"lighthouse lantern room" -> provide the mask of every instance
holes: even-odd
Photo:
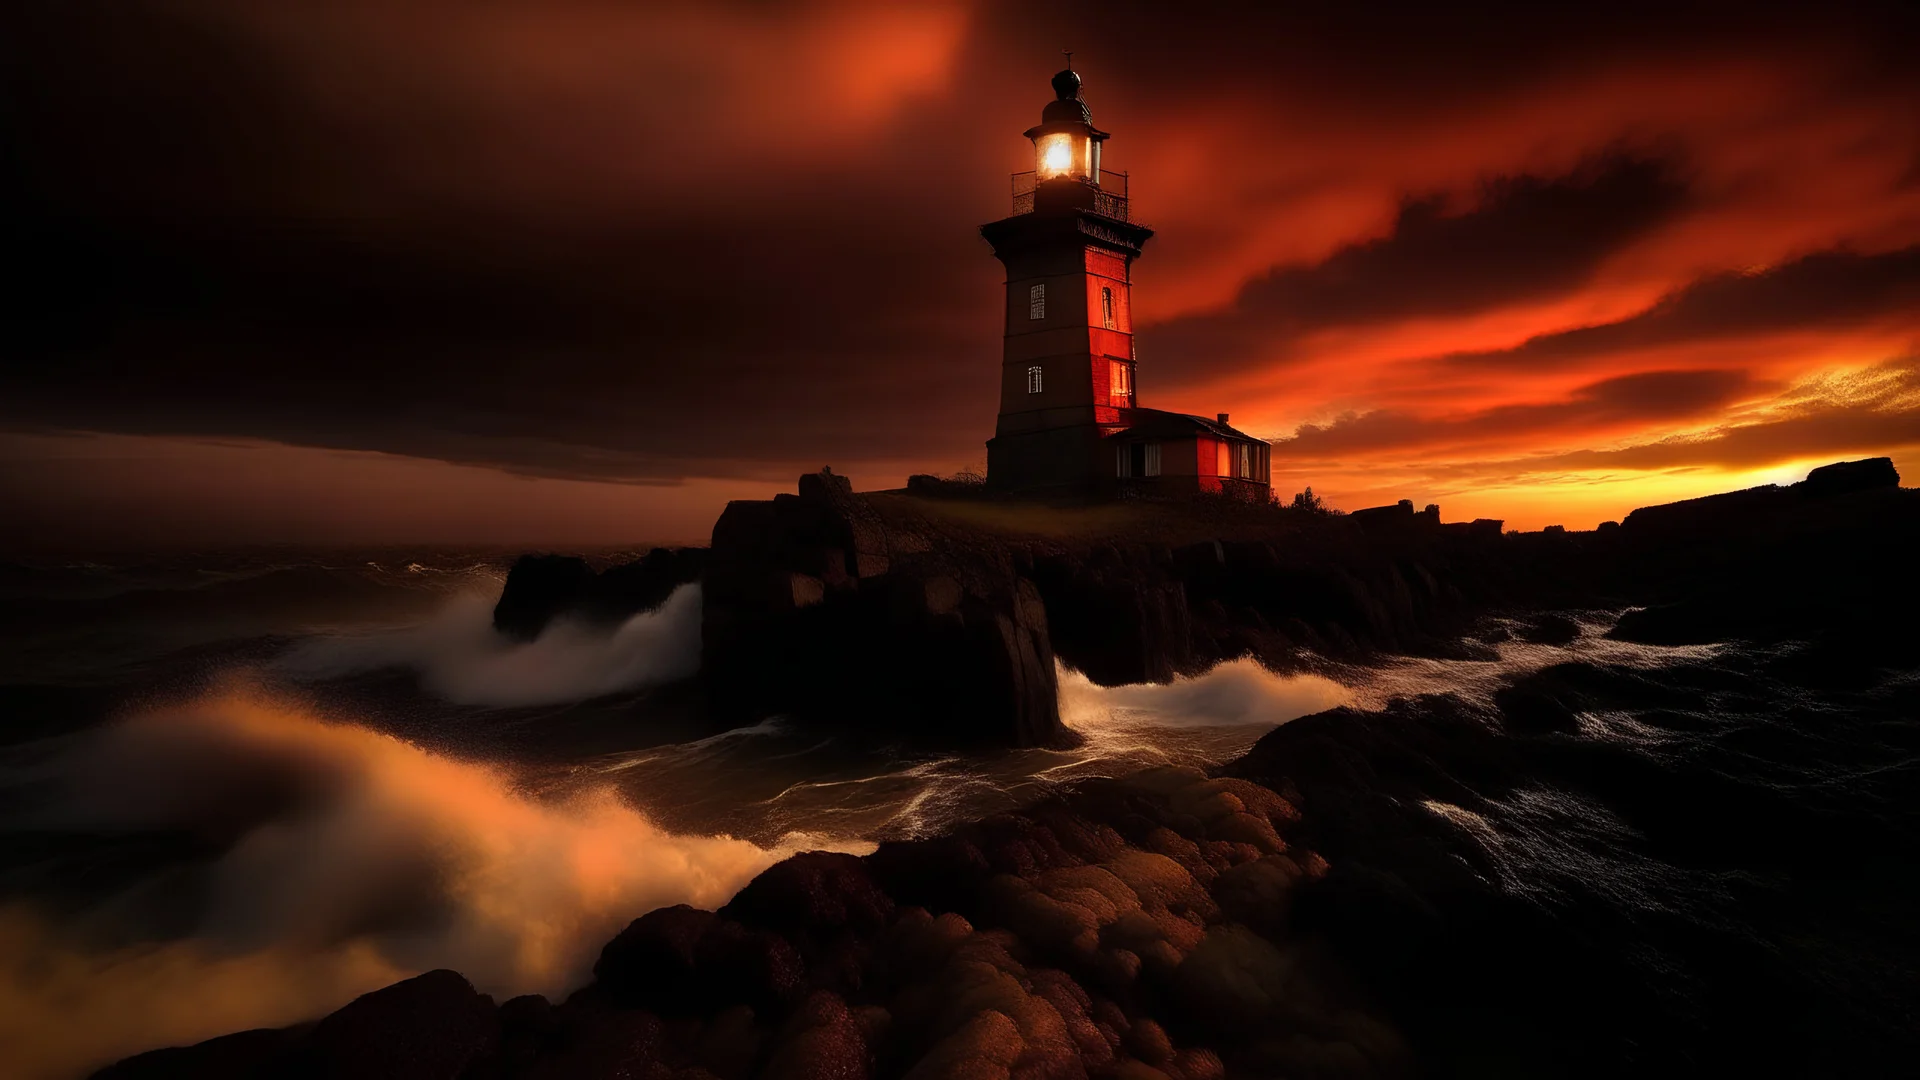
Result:
[[[1098,186],[1100,175],[1100,146],[1109,135],[1092,127],[1090,111],[1079,96],[1080,77],[1069,68],[1055,75],[1053,81],[1056,98],[1043,109],[1042,123],[1024,133],[1035,144],[1035,178],[1042,182],[1059,179],[1072,179]]]

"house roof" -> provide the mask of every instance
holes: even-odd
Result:
[[[1263,441],[1216,420],[1194,415],[1144,408],[1126,410],[1125,416],[1128,426],[1108,437],[1119,439],[1173,439],[1201,436],[1248,442],[1259,442]]]

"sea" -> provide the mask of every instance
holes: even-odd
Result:
[[[558,997],[585,983],[600,946],[632,918],[664,904],[716,907],[772,862],[803,849],[867,852],[881,841],[925,836],[1071,788],[1076,781],[1163,766],[1211,767],[1236,758],[1277,726],[1343,706],[1340,723],[1404,731],[1440,704],[1501,740],[1517,691],[1577,683],[1571,722],[1528,738],[1497,785],[1477,785],[1468,755],[1455,776],[1393,790],[1393,828],[1442,836],[1462,879],[1565,938],[1625,949],[1651,1003],[1616,1022],[1652,1027],[1713,1023],[1729,943],[1777,960],[1793,1016],[1834,1026],[1857,1052],[1912,1046],[1920,932],[1913,903],[1920,821],[1920,670],[1884,670],[1837,687],[1795,659],[1795,645],[1637,645],[1607,636],[1621,611],[1568,611],[1580,633],[1564,645],[1526,642],[1526,611],[1485,619],[1470,659],[1388,658],[1362,666],[1302,654],[1284,674],[1243,659],[1169,683],[1104,688],[1062,666],[1061,714],[1083,740],[1073,749],[958,754],[848,740],[774,716],[729,731],[708,728],[691,687],[699,668],[699,585],[615,627],[557,622],[531,643],[502,639],[489,621],[514,552],[446,549],[270,550],[0,562],[0,1076],[68,1078],[141,1050],[313,1019],[376,987],[433,968],[454,967],[497,998],[536,992]],[[1355,817],[1337,843],[1370,859],[1397,843]],[[1684,799],[1648,800],[1680,783],[1705,792],[1706,813]],[[1837,1047],[1830,1072],[1846,1076],[1864,1059]],[[637,553],[591,551],[605,565]]]

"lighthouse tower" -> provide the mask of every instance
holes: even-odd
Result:
[[[1011,216],[980,227],[1006,272],[1005,319],[1000,405],[995,435],[988,443],[988,487],[999,492],[1112,492],[1125,485],[1162,490],[1232,490],[1265,498],[1267,444],[1227,427],[1225,413],[1214,420],[1137,407],[1130,268],[1153,233],[1129,215],[1127,176],[1101,168],[1103,145],[1110,135],[1094,127],[1079,75],[1070,68],[1052,76],[1054,99],[1045,105],[1040,124],[1023,133],[1033,144],[1034,169],[1014,175]]]
[[[1055,99],[1044,107],[1040,124],[1024,133],[1034,145],[1035,169],[1014,175],[1014,214],[981,228],[1007,273],[1000,409],[995,437],[988,443],[988,483],[1005,491],[1089,487],[1098,473],[1113,474],[1112,462],[1103,456],[1102,435],[1125,426],[1124,411],[1133,406],[1134,366],[1130,310],[1130,267],[1153,232],[1128,220],[1126,176],[1100,168],[1102,145],[1109,136],[1092,125],[1090,111],[1080,97],[1081,77],[1069,68],[1052,77]]]

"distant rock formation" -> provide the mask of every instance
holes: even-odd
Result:
[[[1890,458],[1883,457],[1831,464],[1814,469],[1804,481],[1784,487],[1773,484],[1637,509],[1627,515],[1622,527],[1641,536],[1679,537],[1683,534],[1700,535],[1725,534],[1760,523],[1773,527],[1792,524],[1806,501],[1831,499],[1859,493],[1898,490],[1899,476]],[[1810,507],[1804,512],[1818,514],[1819,510]]]
[[[1878,489],[1895,488],[1899,486],[1899,475],[1889,457],[1878,457],[1831,464],[1813,469],[1805,480],[1791,486],[1807,497],[1828,497]]]
[[[492,617],[495,629],[517,640],[533,640],[555,618],[563,615],[589,622],[615,622],[661,605],[676,587],[699,579],[708,554],[703,548],[654,549],[641,559],[595,573],[583,558],[555,555],[522,555],[511,568]]]
[[[1815,468],[1805,481],[1785,487],[1771,485],[1634,510],[1616,531],[1618,549],[1628,561],[1615,574],[1631,580],[1636,600],[1649,606],[1623,616],[1612,635],[1658,645],[1793,638],[1808,624],[1845,628],[1853,641],[1849,663],[1871,662],[1884,637],[1860,618],[1861,611],[1920,611],[1920,574],[1886,571],[1909,562],[1920,545],[1920,492],[1901,488],[1890,459],[1881,457]]]

